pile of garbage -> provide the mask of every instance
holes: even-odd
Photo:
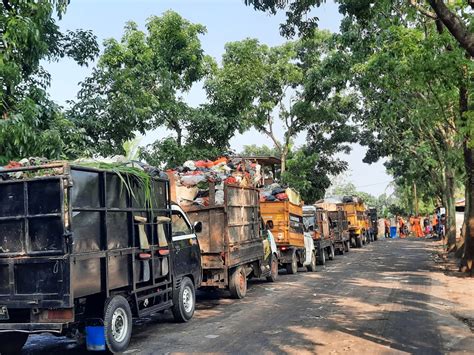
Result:
[[[214,205],[224,205],[224,185],[231,185],[243,187],[251,187],[260,189],[260,201],[284,201],[289,200],[297,204],[301,203],[299,196],[295,191],[287,188],[277,183],[274,183],[268,186],[264,186],[265,178],[261,165],[249,158],[232,158],[222,157],[214,161],[205,160],[195,161],[189,160],[184,163],[182,167],[168,171],[168,175],[172,178],[174,177],[177,203],[184,207],[195,205],[206,207],[210,205],[210,184],[212,184],[215,190]]]
[[[62,167],[57,167],[57,165],[64,164],[78,165],[88,167],[102,169],[121,170],[116,167],[126,167],[142,171],[153,177],[158,177],[167,179],[167,175],[157,168],[142,162],[130,160],[123,156],[118,155],[113,157],[81,158],[74,161],[51,160],[41,157],[31,157],[22,159],[18,161],[11,161],[6,165],[0,168],[0,180],[18,180],[32,177],[47,176],[53,176],[62,175],[64,172]],[[41,167],[41,169],[14,171],[9,173],[8,169],[15,169],[28,168],[30,167]]]
[[[294,204],[299,205],[302,203],[301,198],[298,192],[288,187],[286,188],[282,187],[279,183],[275,183],[268,186],[266,186],[260,190],[260,202],[270,201],[289,201]]]
[[[22,179],[31,175],[27,172],[21,171],[11,172],[7,172],[8,169],[15,169],[28,167],[32,167],[44,165],[50,163],[47,158],[37,157],[28,157],[30,158],[25,158],[18,161],[11,161],[6,165],[0,168],[0,180]],[[62,169],[47,169],[42,171],[42,176],[53,176],[58,175],[62,173]]]

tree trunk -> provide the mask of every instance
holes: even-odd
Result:
[[[464,144],[464,159],[466,171],[466,202],[465,200],[466,206],[465,220],[464,253],[462,263],[467,267],[467,271],[473,273],[474,247],[474,148],[468,146],[467,140]]]
[[[284,149],[281,152],[281,175],[283,175],[283,174],[286,170],[287,157],[289,152],[289,150],[288,146],[285,145]]]
[[[474,267],[473,263],[474,257],[474,146],[473,148],[474,138],[469,134],[470,130],[469,129],[470,119],[467,114],[469,110],[469,92],[467,83],[472,79],[469,75],[468,67],[463,67],[463,79],[460,86],[460,103],[461,125],[466,131],[463,144],[464,162],[466,175],[465,188],[465,219],[463,228],[464,246],[463,258],[461,262],[471,274],[472,277]]]
[[[448,252],[455,251],[456,247],[456,223],[455,200],[454,194],[455,190],[455,183],[454,174],[448,169],[445,170],[446,180],[446,213],[447,211],[446,220],[446,232],[447,248]]]
[[[468,54],[472,57],[474,57],[474,35],[459,16],[448,8],[444,0],[427,0],[435,12],[438,17],[443,23],[462,48],[464,48]]]

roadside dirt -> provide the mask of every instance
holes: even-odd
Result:
[[[198,309],[193,320],[186,324],[174,324],[168,312],[136,325],[128,353],[133,354],[206,353],[323,354],[417,354],[472,353],[474,346],[474,335],[472,331],[474,280],[453,272],[446,264],[437,262],[437,250],[434,242],[427,240],[378,240],[362,249],[354,249],[313,273],[302,271],[296,275],[286,275],[282,270],[278,281],[274,283],[258,280],[251,281],[247,298],[239,301],[230,299],[226,292],[200,292],[198,296]],[[32,336],[23,354],[81,354],[85,349],[66,339],[47,336]]]

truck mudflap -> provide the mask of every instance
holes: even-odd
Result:
[[[292,261],[293,256],[296,251],[296,248],[294,247],[280,247],[280,264],[284,264],[291,263]]]
[[[58,333],[62,333],[63,329],[63,323],[0,323],[0,333],[16,331],[20,332],[31,333],[42,333],[47,332]]]

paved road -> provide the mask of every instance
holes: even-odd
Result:
[[[444,301],[436,299],[429,293],[432,286],[430,251],[428,251],[429,241],[399,240],[382,240],[360,249],[354,249],[313,273],[303,271],[296,275],[285,275],[283,270],[277,283],[261,281],[251,281],[248,296],[242,301],[231,300],[224,292],[199,293],[198,309],[193,320],[186,324],[173,324],[169,314],[164,314],[136,326],[128,353],[155,354],[174,352],[185,353],[196,352],[235,353],[381,353],[403,353],[436,354],[444,352],[440,335],[440,315],[435,305]],[[23,354],[78,354],[84,352],[83,348],[66,339],[49,336],[35,336],[30,339]]]

